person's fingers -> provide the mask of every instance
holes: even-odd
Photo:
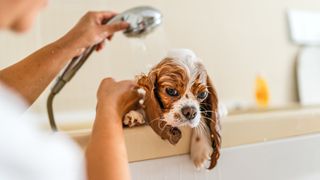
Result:
[[[95,50],[97,51],[97,52],[101,50],[101,43],[97,45]]]
[[[102,50],[105,46],[105,40],[102,41],[102,42],[97,45],[96,51],[98,51]]]
[[[132,84],[135,85],[136,84],[135,81],[131,80],[123,80],[118,83],[128,84]]]
[[[102,86],[108,86],[108,85],[116,82],[113,78],[109,77],[108,77],[104,79],[103,79],[101,83]]]
[[[116,82],[115,81],[113,78],[107,77],[109,78],[104,78],[100,83],[97,93],[98,100],[100,96],[103,95],[106,90],[107,86],[108,87],[114,86],[112,85]]]
[[[129,97],[127,97],[124,105],[124,109],[123,109],[124,114],[130,111],[130,110],[134,110],[142,108],[143,106],[144,105],[140,104],[140,100],[143,100],[143,97],[134,87],[131,91],[130,95],[127,96]]]
[[[127,93],[129,94],[131,100],[132,99],[139,99],[143,98],[143,94],[142,96],[140,92],[139,94],[138,88],[139,90],[140,88],[135,81],[131,80],[124,80],[118,83],[122,83],[123,90],[128,91]]]
[[[113,17],[117,15],[117,13],[109,11],[102,11],[98,12],[95,12],[95,16],[100,20],[101,24],[105,24]]]
[[[129,26],[130,25],[126,22],[118,22],[120,23],[116,23],[108,25],[102,26],[101,30],[105,32],[108,32],[108,36],[112,35],[116,32],[127,29]]]
[[[113,34],[107,37],[107,38],[110,42],[112,40],[113,36]]]

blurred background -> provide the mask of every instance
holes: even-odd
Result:
[[[94,53],[77,74],[55,98],[54,107],[58,125],[68,122],[61,130],[87,129],[85,132],[70,134],[84,149],[90,136],[90,128],[94,118],[96,103],[96,92],[101,80],[106,77],[112,77],[117,80],[132,79],[137,75],[148,72],[151,66],[156,64],[165,57],[168,50],[174,48],[187,48],[192,50],[202,59],[217,90],[220,102],[228,108],[230,115],[222,119],[222,154],[218,165],[214,171],[196,171],[188,155],[190,144],[190,131],[185,131],[181,143],[174,147],[162,140],[148,127],[128,128],[124,131],[133,179],[228,179],[262,180],[277,179],[282,180],[287,179],[294,180],[320,179],[320,158],[319,154],[320,140],[320,92],[320,47],[320,0],[199,0],[143,0],[135,1],[113,0],[52,0],[37,20],[32,30],[26,34],[0,33],[0,69],[13,64],[38,49],[56,40],[68,32],[87,11],[109,10],[120,12],[139,5],[150,5],[160,10],[164,17],[162,26],[143,39],[129,39],[120,33],[113,38],[112,43],[108,43],[102,52]],[[51,85],[29,109],[40,116],[39,120],[48,127],[46,101]],[[174,155],[174,157],[158,159]],[[143,161],[149,159],[155,160]]]
[[[193,50],[203,61],[217,89],[220,100],[228,107],[232,109],[251,107],[256,108],[257,76],[261,77],[267,89],[268,107],[273,108],[290,106],[299,102],[298,87],[296,72],[297,58],[301,49],[301,44],[293,42],[290,37],[290,31],[287,12],[291,9],[296,9],[310,11],[320,10],[320,1],[314,0],[270,0],[266,1],[248,0],[237,1],[227,0],[222,1],[214,0],[204,0],[200,1],[182,0],[169,1],[159,0],[148,1],[144,0],[136,1],[102,0],[53,0],[41,15],[33,29],[27,35],[0,33],[0,47],[1,69],[23,58],[37,49],[56,40],[63,35],[89,10],[109,10],[121,12],[131,7],[142,5],[150,5],[159,9],[163,14],[164,18],[162,26],[149,36],[142,40],[125,38],[122,34],[117,34],[112,43],[108,43],[102,52],[95,53],[74,78],[55,99],[55,112],[66,116],[75,111],[91,118],[95,108],[96,92],[100,81],[105,77],[113,77],[118,80],[125,79],[132,79],[136,75],[147,71],[153,65],[160,61],[166,54],[167,50],[174,48],[188,48]],[[49,87],[30,109],[41,114],[46,114],[45,105]]]

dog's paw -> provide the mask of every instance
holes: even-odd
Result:
[[[194,138],[196,139],[192,140],[190,156],[191,156],[191,160],[192,160],[195,166],[198,170],[205,167],[207,161],[208,162],[210,159],[210,157],[213,151],[213,150],[210,143],[203,137],[196,137]]]
[[[131,127],[138,125],[146,124],[145,123],[145,121],[143,116],[140,112],[134,111],[133,110],[131,111],[125,115],[124,119],[123,120],[123,124],[128,126]]]

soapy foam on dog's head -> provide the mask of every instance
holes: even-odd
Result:
[[[175,59],[179,59],[183,61],[187,61],[192,62],[190,61],[194,62],[199,61],[199,57],[198,59],[196,55],[192,50],[186,49],[172,49],[171,51],[170,49],[167,55],[167,57]]]
[[[181,65],[186,69],[188,74],[192,82],[196,77],[198,71],[199,73],[199,68],[204,68],[200,66],[199,66],[202,62],[202,61],[192,50],[188,49],[173,49],[168,51],[167,57],[170,58],[174,59],[175,61]],[[207,77],[202,77],[202,79],[205,79]]]

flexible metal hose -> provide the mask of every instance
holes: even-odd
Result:
[[[53,100],[55,96],[55,93],[54,95],[51,91],[50,93],[47,100],[47,111],[50,124],[50,126],[52,130],[52,131],[56,131],[58,130],[57,127],[54,116],[53,109]]]
[[[50,124],[52,131],[58,131],[58,127],[57,127],[54,116],[53,103],[54,97],[58,94],[68,81],[70,81],[76,73],[82,66],[90,56],[92,53],[97,47],[97,45],[95,45],[91,47],[86,49],[86,50],[81,56],[73,58],[55,84],[51,90],[51,91],[47,99],[47,111]]]

